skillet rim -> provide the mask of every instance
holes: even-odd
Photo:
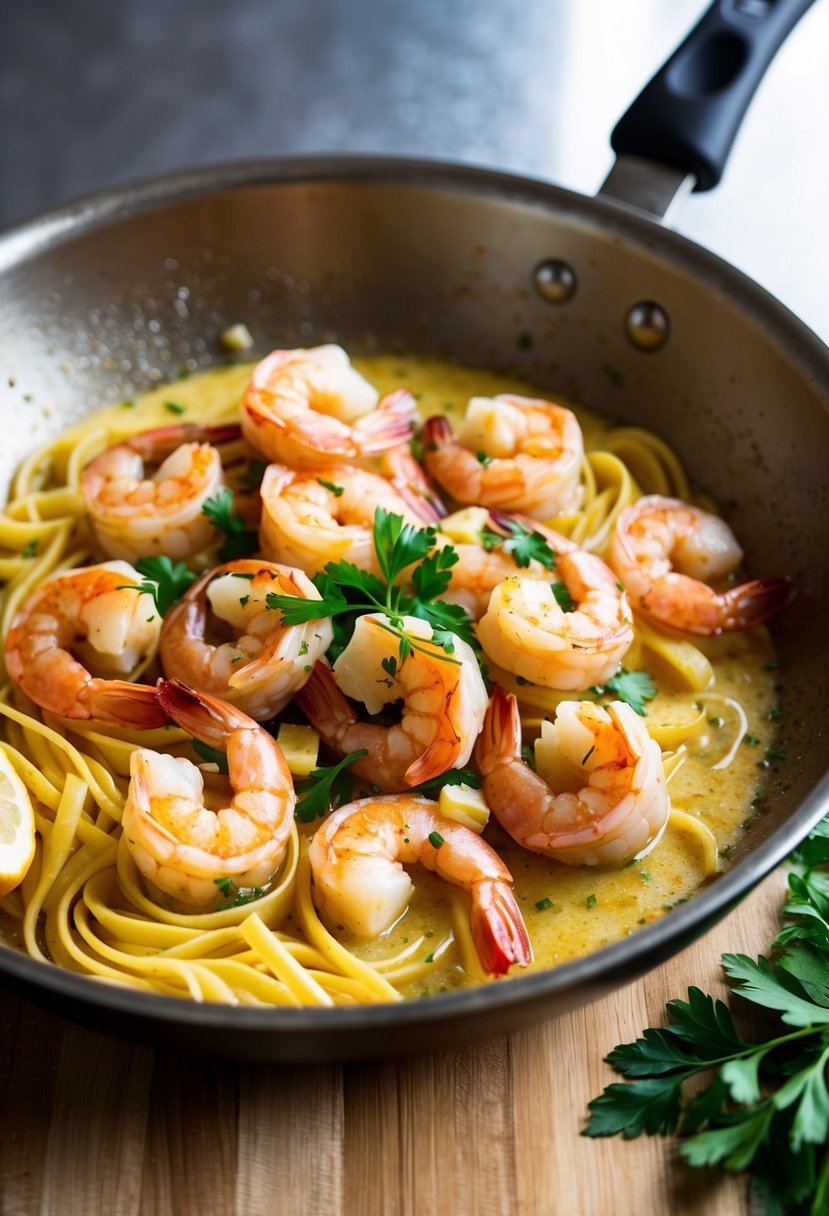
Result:
[[[811,329],[765,289],[728,262],[635,209],[602,196],[591,197],[530,177],[456,162],[364,154],[326,154],[229,161],[156,175],[86,195],[0,232],[0,276],[85,234],[121,223],[135,216],[210,194],[260,186],[338,181],[451,190],[550,210],[643,249],[722,293],[802,370],[824,408],[829,413],[829,349]],[[790,852],[829,809],[829,774],[827,770],[785,823],[685,904],[627,938],[557,967],[493,984],[392,1004],[326,1009],[277,1007],[261,1009],[196,1002],[119,988],[29,957],[0,943],[0,976],[20,982],[25,996],[32,990],[101,1012],[124,1013],[158,1029],[178,1027],[205,1031],[274,1032],[297,1044],[341,1033],[342,1051],[324,1054],[326,1060],[355,1058],[348,1048],[350,1036],[383,1031],[426,1031],[481,1013],[504,1022],[515,1008],[546,1006],[533,1020],[590,1000],[592,990],[623,985],[675,953],[721,918]],[[378,1050],[368,1054],[384,1054],[385,1043],[378,1037]],[[59,1003],[48,1007],[61,1016]]]

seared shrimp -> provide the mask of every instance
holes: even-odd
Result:
[[[503,828],[523,847],[570,865],[622,865],[655,845],[666,824],[670,809],[660,750],[633,709],[624,702],[613,702],[606,710],[588,701],[561,701],[553,727],[556,746],[556,787],[555,791],[521,759],[521,724],[516,700],[496,685],[475,754],[483,777],[483,792],[491,811]]]
[[[387,480],[380,476],[346,464],[333,464],[297,472],[276,464],[268,467],[261,486],[262,508],[260,542],[262,550],[269,558],[299,568],[311,575],[321,570],[330,561],[348,560],[364,570],[380,574],[374,549],[373,526],[376,507],[402,516],[406,522],[422,529],[425,521],[412,510]]]
[[[469,759],[486,710],[487,695],[476,658],[467,643],[456,637],[451,655],[431,641],[431,628],[415,618],[402,618],[402,632],[398,632],[382,614],[368,614],[358,618],[352,639],[334,665],[333,672],[319,662],[295,701],[328,745],[343,755],[364,748],[369,754],[351,766],[354,773],[382,790],[399,791],[438,776],[454,767],[462,767]],[[381,711],[386,704],[402,700],[402,719],[390,727],[360,721],[346,696],[362,701],[371,715]],[[399,657],[401,635],[408,639],[413,649],[403,661]]]
[[[375,455],[407,440],[411,430],[410,418],[416,405],[413,395],[407,390],[397,390],[378,402],[378,392],[351,366],[347,353],[337,345],[326,345],[309,349],[275,350],[257,365],[245,391],[241,413],[242,431],[250,444],[269,458],[296,468],[312,467],[323,461],[355,460]]]
[[[292,779],[281,750],[270,734],[240,711],[215,698],[194,692],[177,681],[160,681],[155,694],[165,713],[202,742],[227,752],[229,784],[233,792],[229,807],[214,810],[204,806],[202,773],[189,760],[138,748],[131,754],[131,780],[121,823],[129,852],[143,876],[162,891],[197,910],[210,909],[221,896],[215,880],[229,877],[239,888],[267,885],[282,861],[292,825],[295,800]]]
[[[149,686],[134,684],[122,678],[135,669],[157,646],[161,623],[151,596],[137,590],[142,578],[127,562],[115,561],[53,575],[32,593],[15,617],[5,643],[5,663],[10,676],[30,699],[47,711],[70,719],[93,719],[135,729],[149,729],[165,724],[166,717]]]
[[[486,612],[478,624],[478,637],[485,652],[495,663],[533,683],[566,691],[585,690],[614,676],[634,638],[628,601],[615,575],[601,559],[581,549],[564,537],[546,528],[542,530],[556,556],[554,583],[522,574],[508,577],[493,590]]]
[[[198,690],[218,696],[261,722],[278,713],[308,679],[313,665],[331,644],[333,632],[330,620],[325,618],[285,627],[278,612],[268,609],[265,599],[270,592],[315,600],[321,597],[304,572],[258,559],[241,559],[224,564],[202,576],[167,614],[161,630],[160,655],[166,676],[178,678]]]
[[[511,874],[496,853],[473,831],[440,814],[434,801],[405,794],[361,799],[339,809],[318,829],[312,841],[309,853],[315,886],[315,898],[330,916],[361,938],[376,938],[396,920],[406,907],[415,888],[402,865],[418,863],[471,895],[470,921],[473,940],[483,967],[492,975],[504,975],[514,963],[526,967],[532,960],[532,951],[526,929],[513,894]]]
[[[161,554],[180,560],[206,547],[217,537],[214,527],[202,511],[205,501],[219,492],[224,482],[220,455],[213,444],[229,441],[241,434],[238,425],[217,426],[177,425],[139,433],[101,453],[86,465],[80,479],[80,490],[100,549],[108,556],[130,560]],[[145,470],[145,462],[159,465],[149,477]]]
[[[786,576],[763,577],[718,593],[702,580],[717,579],[734,571],[744,554],[727,524],[720,518],[675,499],[654,495],[641,498],[618,516],[606,558],[624,584],[635,608],[659,623],[693,635],[710,636],[758,625],[785,607],[792,600],[792,581]]]
[[[538,520],[578,508],[582,497],[580,478],[584,451],[582,433],[574,413],[552,402],[505,394],[490,398],[471,398],[458,437],[454,439],[449,421],[441,416],[428,419],[423,431],[424,461],[429,472],[456,501],[523,513]]]

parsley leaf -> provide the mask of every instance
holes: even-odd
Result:
[[[142,583],[139,589],[153,596],[159,616],[164,616],[171,606],[184,595],[198,576],[187,568],[183,561],[174,562],[167,556],[140,558],[136,563],[136,568],[149,582]]]
[[[325,816],[333,806],[342,804],[348,801],[353,790],[353,776],[345,770],[356,760],[368,754],[364,748],[346,756],[336,765],[316,767],[310,773],[307,782],[303,787],[295,809],[295,818],[307,824],[316,818]]]
[[[424,794],[431,797],[439,795],[441,789],[447,786],[453,786],[463,784],[475,789],[480,789],[482,782],[480,775],[472,770],[464,769],[453,769],[413,787],[409,792]]]
[[[627,703],[641,716],[646,716],[645,703],[657,696],[658,690],[650,674],[642,670],[630,672],[622,666],[616,675],[602,685],[592,686],[591,691],[598,696],[611,695]]]
[[[221,893],[228,897],[217,905],[217,910],[224,910],[244,905],[262,897],[266,890],[261,887],[239,887],[230,877],[221,877],[213,880]]]
[[[563,581],[556,581],[551,584],[551,588],[555,599],[558,605],[564,613],[572,613],[575,609],[575,603],[566,585]]]
[[[748,1171],[768,1213],[814,1216],[829,1209],[829,1084],[829,875],[821,867],[829,864],[829,820],[824,820],[794,854],[789,879],[790,900],[782,911],[790,922],[778,937],[773,957],[752,959],[740,954],[724,954],[723,964],[737,995],[780,1016],[778,1026],[759,1041],[746,1040],[737,1032],[726,1004],[691,987],[687,1001],[673,1000],[666,1006],[672,1022],[663,1028],[645,1030],[640,1040],[614,1048],[607,1060],[629,1080],[611,1085],[589,1104],[590,1117],[583,1133],[590,1136],[679,1133],[679,1153],[693,1166],[719,1165],[730,1171]],[[684,1082],[694,1079],[694,1096],[684,1093]]]
[[[226,539],[219,555],[221,562],[231,561],[240,558],[253,556],[258,551],[258,538],[256,532],[248,530],[246,522],[233,511],[233,494],[228,486],[223,486],[219,494],[207,499],[202,506],[202,513],[206,515],[217,530],[225,534]]]
[[[335,484],[322,478],[316,478],[317,483],[334,494],[334,496],[338,498],[342,496],[344,492],[344,487]]]
[[[194,751],[206,762],[216,764],[220,772],[224,774],[228,774],[228,764],[226,752],[215,749],[199,740],[194,738],[191,741],[191,745]]]
[[[503,531],[495,531],[486,526],[480,533],[481,544],[489,552],[499,548],[511,555],[517,566],[524,568],[534,559],[550,570],[555,569],[556,555],[545,538],[541,534],[526,527],[505,515],[498,515],[497,524]]]

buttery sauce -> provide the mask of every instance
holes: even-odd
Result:
[[[775,696],[773,651],[765,628],[694,643],[709,657],[715,673],[712,685],[701,695],[673,688],[655,671],[660,695],[647,706],[646,724],[684,716],[701,720],[668,784],[672,805],[705,823],[717,840],[720,870],[726,864],[743,825],[762,798],[764,770],[778,762],[773,747]],[[508,864],[535,954],[531,972],[566,962],[630,935],[694,895],[707,876],[698,836],[684,823],[670,821],[660,842],[647,856],[620,869],[572,868],[520,848],[491,820],[483,835]],[[418,867],[411,870],[416,892],[406,913],[374,943],[355,940],[336,926],[330,926],[345,946],[363,958],[375,960],[408,951],[413,962],[430,964],[426,981],[419,966],[417,978],[400,990],[406,997],[419,997],[486,980],[474,959],[463,959],[452,931],[452,916],[462,915],[463,904],[445,883]],[[416,358],[393,356],[352,360],[382,394],[405,385],[415,392],[421,417],[444,413],[457,420],[470,397],[508,392],[543,396],[515,378]],[[167,384],[142,395],[138,402],[115,405],[100,413],[101,423],[123,431],[128,409],[131,430],[139,413],[145,426],[223,419],[238,404],[252,365],[238,364]],[[601,448],[608,424],[576,405],[587,451]],[[529,710],[526,719],[535,718],[524,740],[529,743],[538,734],[539,709]],[[317,824],[300,830],[310,836]]]

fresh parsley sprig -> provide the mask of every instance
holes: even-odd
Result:
[[[374,520],[374,545],[382,578],[345,561],[330,562],[312,579],[321,597],[320,601],[270,593],[266,597],[266,607],[281,612],[287,626],[325,617],[332,618],[335,634],[329,657],[335,658],[344,648],[351,636],[358,615],[379,612],[389,617],[393,629],[399,630],[404,616],[414,616],[432,625],[434,642],[449,656],[454,648],[452,634],[477,647],[471,617],[462,607],[440,600],[450,584],[452,567],[458,562],[457,552],[450,544],[436,549],[436,528],[416,528],[401,517],[377,507]],[[418,649],[417,643],[401,636],[401,661],[406,657],[407,647]],[[410,591],[402,581],[403,575],[410,570]]]
[[[823,820],[794,855],[789,881],[789,901],[782,910],[789,922],[776,939],[772,958],[725,954],[722,963],[739,996],[779,1015],[780,1027],[763,1041],[748,1041],[738,1033],[726,1004],[691,987],[687,999],[668,1002],[669,1026],[644,1031],[642,1039],[614,1048],[607,1060],[629,1080],[613,1084],[589,1104],[591,1115],[584,1134],[593,1136],[679,1133],[681,1154],[692,1166],[719,1165],[732,1172],[747,1171],[768,1212],[784,1216],[821,1216],[829,1210],[829,986],[829,873],[829,821]],[[706,1076],[706,1084],[690,1097],[684,1090],[685,1081]]]
[[[245,905],[264,896],[265,889],[261,887],[240,887],[229,877],[221,877],[213,880],[218,889],[226,898],[216,906],[218,911]]]
[[[646,716],[645,703],[657,696],[658,690],[650,674],[644,670],[630,671],[622,667],[616,675],[601,685],[593,685],[589,690],[598,696],[611,695],[627,703],[641,716]]]
[[[347,770],[352,763],[368,754],[364,748],[350,753],[335,765],[315,767],[304,784],[295,808],[295,817],[303,823],[310,823],[315,819],[326,815],[331,808],[342,805],[350,800],[354,786],[354,776]]]
[[[228,486],[223,486],[218,494],[207,499],[202,506],[202,512],[210,521],[217,530],[225,535],[225,540],[219,555],[221,561],[226,562],[255,555],[258,549],[258,538],[256,532],[249,530],[244,519],[235,513],[233,505],[233,494]]]
[[[556,555],[543,535],[510,518],[500,515],[492,520],[497,523],[498,531],[486,526],[480,532],[481,544],[488,553],[498,548],[510,555],[518,567],[527,568],[532,560],[539,562],[548,570],[554,570],[556,562]]]
[[[118,589],[127,589],[151,595],[158,615],[163,617],[172,605],[183,596],[198,576],[188,569],[182,560],[174,563],[166,556],[140,558],[136,563],[136,569],[145,578],[140,584],[124,584]]]

